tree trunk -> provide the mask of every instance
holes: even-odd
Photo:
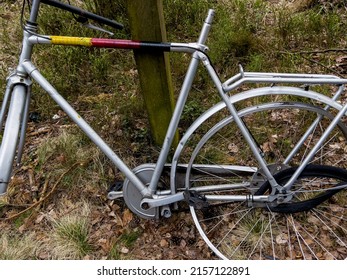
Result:
[[[170,68],[168,54],[160,52],[149,52],[137,50],[134,53],[140,79],[141,89],[149,117],[151,127],[152,135],[157,144],[161,144],[164,142],[166,133],[173,111],[173,93]],[[163,12],[162,0],[127,0],[127,6],[132,37],[133,40],[162,42],[166,42],[166,33]],[[177,133],[173,142],[177,143],[178,135]]]

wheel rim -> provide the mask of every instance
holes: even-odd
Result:
[[[345,190],[339,192],[336,203],[329,201],[310,211],[296,214],[275,213],[272,209],[250,208],[244,203],[236,203],[225,205],[219,205],[215,202],[211,202],[212,207],[207,210],[198,210],[193,207],[190,208],[194,221],[202,237],[209,246],[220,258],[245,259],[301,259],[308,259],[312,258],[323,259],[346,258],[347,254],[346,238],[347,230],[346,219],[347,221],[346,207],[340,205],[346,205]],[[198,143],[189,162],[186,183],[189,189],[199,186],[226,183],[225,178],[211,179],[212,175],[207,173],[199,176],[194,175],[196,163],[215,164],[220,166],[230,164],[243,165],[245,161],[254,167],[253,161],[237,159],[234,163],[231,158],[235,148],[235,157],[240,151],[239,147],[228,146],[222,141],[214,141],[215,148],[232,151],[228,155],[230,162],[207,162],[205,147],[209,141],[224,130],[232,123],[232,118],[225,118],[209,131]],[[240,114],[244,120],[259,112],[264,113],[269,118],[273,117],[275,126],[278,121],[279,111],[286,113],[293,110],[304,110],[307,114],[316,115],[322,111],[310,106],[306,107],[290,105],[283,102],[280,106],[276,105],[268,105],[254,109],[246,109]],[[333,156],[339,151],[327,152],[328,148],[332,149],[340,144],[344,148],[345,135],[339,131],[332,135],[315,160],[318,164],[338,165],[345,166],[347,160],[343,157],[338,158]],[[235,194],[242,193],[252,194],[255,190],[250,189],[251,184],[247,187],[232,190]],[[315,133],[319,130],[323,130],[330,117],[326,118],[317,125]],[[251,181],[253,173],[246,176],[235,177],[240,181]],[[289,163],[293,165],[301,163],[297,156]],[[282,156],[279,160],[267,163],[281,164],[285,157]],[[330,208],[329,216],[322,216],[322,211]],[[315,240],[314,236],[320,236],[324,241],[319,243]],[[314,223],[322,224],[322,231]],[[297,127],[305,127],[302,123],[298,122]],[[226,139],[227,135],[219,138]],[[314,136],[310,141],[315,142]],[[278,148],[275,142],[274,149]],[[336,216],[337,209],[340,215]],[[209,195],[210,191],[203,194]],[[287,126],[293,126],[293,122]],[[285,131],[284,126],[280,130]],[[302,222],[305,218],[306,224]],[[265,143],[260,141],[260,145]],[[332,178],[340,180],[342,178]],[[200,157],[203,152],[204,156]]]

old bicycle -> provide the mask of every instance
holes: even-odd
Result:
[[[19,161],[23,150],[32,84],[36,81],[126,177],[122,190],[113,190],[108,193],[108,199],[124,198],[127,206],[138,216],[148,219],[171,216],[173,209],[179,208],[181,203],[188,203],[194,221],[203,239],[218,257],[233,259],[275,259],[320,258],[345,259],[347,255],[346,235],[347,215],[346,203],[347,159],[345,155],[347,128],[343,121],[347,109],[347,105],[340,101],[347,80],[333,75],[267,73],[245,72],[240,66],[240,73],[222,82],[207,55],[208,49],[205,45],[215,11],[209,10],[197,42],[193,43],[140,42],[129,40],[55,36],[38,34],[37,20],[41,3],[54,6],[116,28],[122,28],[119,23],[53,0],[32,0],[30,16],[24,27],[22,49],[17,68],[9,76],[1,108],[0,121],[3,132],[0,153],[0,195],[6,192],[15,160]],[[160,52],[181,52],[191,54],[192,58],[157,162],[144,164],[131,170],[122,160],[86,122],[43,76],[30,59],[36,44],[132,49],[144,49]],[[200,61],[204,65],[222,101],[203,113],[184,133],[175,151],[172,162],[167,162],[169,151]],[[254,83],[260,86],[236,94],[232,94],[238,87]],[[323,85],[334,91],[331,97],[314,91]],[[169,173],[169,184],[161,184],[161,177]]]

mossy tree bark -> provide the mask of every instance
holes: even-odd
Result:
[[[158,145],[164,142],[166,133],[172,114],[174,105],[171,75],[168,55],[164,53],[159,53],[147,52],[136,50],[134,54],[139,74],[141,89],[148,114],[153,138]],[[162,0],[123,0],[119,1],[109,0],[94,0],[97,13],[112,19],[115,12],[127,10],[130,24],[132,40],[166,42],[166,33],[163,12]],[[174,143],[178,144],[178,135],[176,132]]]
[[[145,103],[149,117],[152,134],[155,141],[159,144],[164,143],[167,128],[172,115],[174,102],[173,99],[173,92],[168,54],[160,52],[156,53],[137,50],[134,53],[139,75],[142,93],[144,97]],[[127,0],[127,6],[130,25],[133,40],[162,42],[166,42],[166,33],[163,12],[162,0]],[[173,142],[177,144],[177,133]]]

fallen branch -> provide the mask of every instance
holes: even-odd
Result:
[[[332,68],[325,65],[317,61],[306,57],[302,55],[302,57],[310,62],[318,65],[324,68],[333,73],[342,78],[344,78],[343,75],[342,75],[337,71]]]
[[[316,64],[324,68],[342,78],[344,78],[344,76],[340,73],[332,68],[325,65],[316,60],[306,57],[304,54],[324,53],[335,51],[347,52],[347,49],[325,49],[327,50],[311,51],[303,51],[293,52],[285,51],[281,51],[278,53],[289,55],[299,55],[306,60],[314,64]]]
[[[82,166],[86,164],[86,162],[77,162],[70,166],[64,173],[60,175],[58,179],[53,186],[49,193],[43,197],[40,198],[40,200],[32,204],[27,208],[9,217],[0,219],[0,220],[7,221],[11,220],[18,217],[28,211],[32,209],[40,204],[45,200],[51,195],[52,195],[55,190],[60,183],[64,176],[73,170],[76,166],[81,165],[83,165]],[[45,188],[47,188],[48,182],[47,180],[47,186],[45,182]]]
[[[290,53],[299,54],[316,54],[320,53],[337,52],[347,52],[347,49],[341,49],[335,48],[337,49],[330,49],[320,50],[304,51],[300,51],[292,52]]]

